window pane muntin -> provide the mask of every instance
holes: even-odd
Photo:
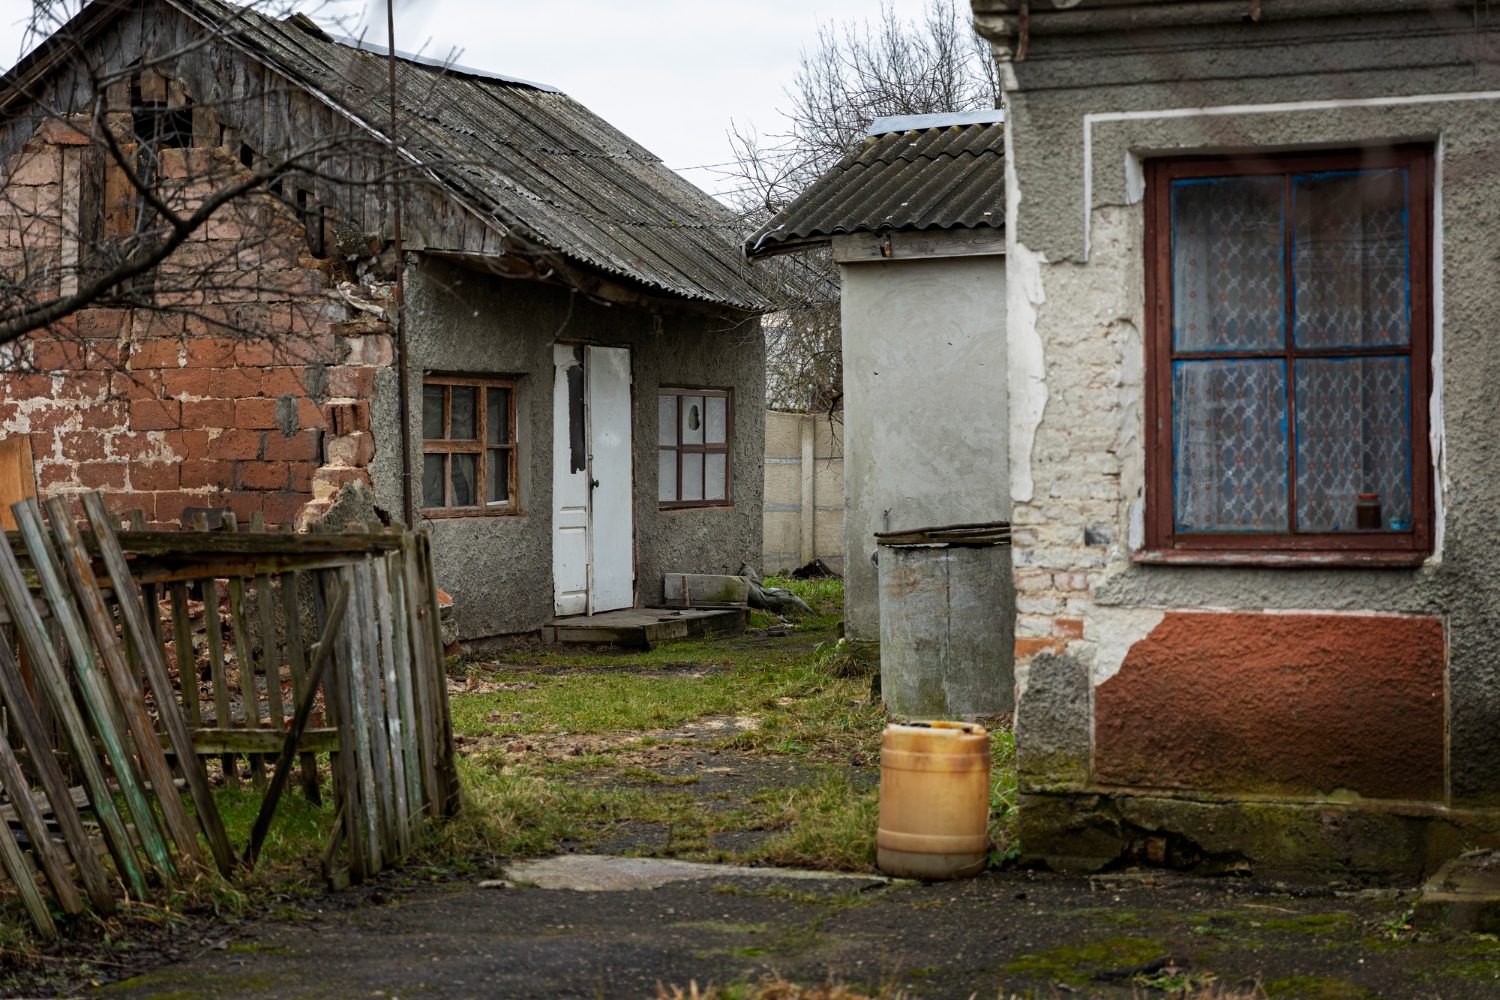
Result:
[[[681,443],[700,445],[705,441],[705,416],[704,397],[697,395],[686,395],[681,397],[679,402],[680,414],[679,426]]]
[[[1175,530],[1182,533],[1218,532],[1282,533],[1288,531],[1286,368],[1282,359],[1183,360],[1173,363],[1173,505]]]
[[[1170,197],[1170,232],[1173,317],[1172,335],[1175,352],[1278,350],[1285,344],[1285,177],[1273,176],[1184,178],[1172,181]]]
[[[678,452],[674,449],[664,448],[658,450],[659,462],[659,502],[666,503],[674,502],[680,499],[678,495],[677,466]]]
[[[429,384],[423,385],[422,408],[422,418],[423,438],[431,440],[445,438],[445,423],[444,419],[446,387],[440,384]]]
[[[489,386],[485,393],[485,419],[486,443],[490,445],[503,445],[511,443],[511,391],[508,387],[498,386]]]
[[[680,497],[681,501],[702,501],[704,497],[703,481],[704,461],[705,455],[701,452],[684,451],[681,455],[681,476]]]
[[[724,500],[727,496],[727,454],[723,452],[707,452],[704,457],[704,499],[709,500]]]
[[[661,393],[658,397],[658,415],[659,419],[658,444],[665,446],[675,446],[678,442],[677,426],[678,396],[672,393]]]
[[[1297,522],[1301,531],[1326,533],[1366,532],[1357,526],[1356,501],[1360,494],[1373,494],[1380,508],[1380,532],[1407,532],[1413,525],[1411,405],[1411,362],[1407,356],[1300,358],[1294,363],[1297,400]]]
[[[441,396],[444,427],[450,430],[453,424],[453,394],[469,393],[475,407],[471,420],[462,401],[457,419],[458,429],[471,434],[467,439],[454,437],[424,438],[424,477],[432,466],[437,488],[447,492],[440,500],[424,481],[423,508],[430,516],[483,513],[520,513],[514,497],[515,485],[514,453],[515,443],[514,398],[515,384],[512,380],[480,377],[438,376],[423,379],[424,400]],[[499,429],[490,429],[488,409],[495,398],[501,407]],[[490,467],[492,456],[500,456],[506,465],[503,482]],[[487,440],[502,432],[509,437],[497,447]],[[502,485],[510,490],[509,496],[491,496],[492,490]],[[428,459],[435,459],[442,467],[434,467]]]
[[[434,508],[446,506],[446,499],[444,488],[446,455],[429,453],[423,456],[422,489],[423,507]]]
[[[1391,168],[1337,170],[1298,174],[1292,178],[1293,219],[1292,248],[1294,335],[1297,348],[1307,351],[1407,346],[1410,342],[1411,320],[1410,177],[1407,167]],[[1346,209],[1361,208],[1357,229],[1348,212],[1331,219],[1317,214],[1341,198]],[[1320,222],[1338,229],[1333,234],[1315,232],[1314,225]],[[1362,241],[1358,247],[1349,246],[1355,237]]]

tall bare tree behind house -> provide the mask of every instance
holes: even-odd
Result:
[[[969,27],[966,4],[961,8],[952,0],[931,0],[919,20],[904,20],[885,2],[876,21],[822,25],[814,48],[803,53],[781,111],[784,129],[762,135],[738,126],[730,127],[735,163],[725,171],[730,184],[729,198],[751,232],[766,222],[863,140],[872,120],[882,116],[931,114],[998,107],[1001,93],[996,68],[987,46]],[[838,272],[828,251],[817,249],[770,258],[757,265],[770,271],[778,310],[765,319],[768,405],[777,409],[831,411],[842,405]]]

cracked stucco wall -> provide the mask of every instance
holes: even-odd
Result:
[[[1500,223],[1500,70],[1488,60],[1500,37],[1492,21],[1419,10],[1366,17],[1352,1],[1314,21],[1278,17],[1274,3],[1259,24],[1237,19],[1152,32],[1143,13],[1134,30],[1050,36],[1035,16],[1026,61],[1009,60],[1009,35],[992,12],[978,21],[994,37],[1007,90],[1008,254],[1011,457],[1017,603],[1018,749],[1024,790],[1099,790],[1094,783],[1094,692],[1118,673],[1130,650],[1175,610],[1437,616],[1445,623],[1447,639],[1447,790],[1436,808],[1484,808],[1500,805],[1500,615],[1500,500],[1490,487],[1500,466],[1500,408],[1492,403],[1500,367],[1491,326],[1500,306],[1493,235]],[[1144,511],[1142,160],[1154,155],[1324,148],[1415,141],[1432,144],[1442,172],[1437,196],[1434,432],[1441,456],[1439,550],[1421,567],[1401,569],[1249,568],[1137,565]],[[980,15],[1010,6],[975,0]]]

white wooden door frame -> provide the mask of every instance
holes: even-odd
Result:
[[[635,592],[634,497],[631,358],[628,348],[572,345],[554,344],[553,532],[554,613],[560,617],[633,607]]]

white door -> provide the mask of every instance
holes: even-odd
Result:
[[[561,616],[607,611],[634,605],[633,504],[630,356],[625,348],[578,347],[555,344],[553,546],[555,613]]]

